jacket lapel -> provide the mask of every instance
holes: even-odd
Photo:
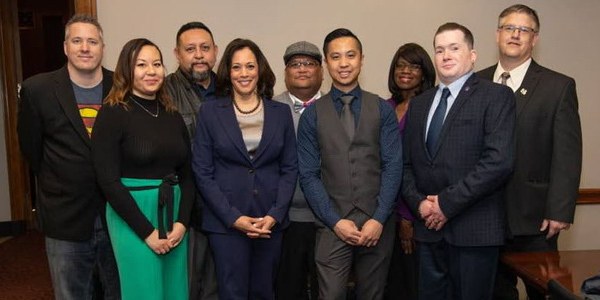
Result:
[[[462,106],[470,97],[472,93],[475,89],[479,79],[474,73],[464,84],[459,93],[456,97],[454,102],[449,111],[444,121],[440,135],[439,141],[431,157],[433,159],[437,153],[442,144],[444,143],[447,131],[449,130],[453,121],[456,117]]]
[[[263,129],[261,139],[258,148],[254,157],[254,161],[258,161],[259,158],[264,152],[267,149],[270,142],[273,137],[276,130],[276,124],[283,124],[279,121],[278,123],[276,109],[271,100],[264,100],[264,116]]]
[[[539,81],[540,77],[540,67],[536,62],[532,60],[521,85],[515,93],[516,99],[516,106],[517,118],[519,117],[520,113],[528,102]]]
[[[218,119],[223,129],[228,137],[243,157],[245,157],[247,161],[251,161],[244,143],[242,135],[241,130],[237,121],[230,98],[221,98],[219,103],[217,112],[219,115]]]
[[[57,76],[56,81],[55,96],[60,104],[67,117],[76,131],[86,144],[88,147],[91,146],[90,139],[80,114],[79,111],[74,93],[72,84],[68,72],[66,65],[61,72],[64,72],[63,76]]]

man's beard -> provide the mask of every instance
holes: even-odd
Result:
[[[209,79],[210,77],[210,70],[205,71],[201,72],[193,71],[191,73],[192,79],[197,82],[203,82]]]

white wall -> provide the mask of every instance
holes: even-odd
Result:
[[[113,69],[123,44],[132,38],[143,37],[151,39],[162,49],[166,65],[171,73],[177,68],[173,53],[176,32],[183,23],[199,20],[206,23],[212,30],[217,44],[224,50],[228,42],[237,37],[251,38],[261,47],[279,80],[275,88],[276,93],[284,90],[282,56],[286,46],[298,40],[309,40],[321,48],[324,36],[336,27],[348,27],[362,40],[365,59],[360,81],[363,88],[387,97],[387,74],[391,58],[398,47],[406,42],[418,42],[432,54],[432,38],[437,27],[446,21],[455,21],[471,29],[475,37],[475,47],[479,54],[476,69],[481,69],[495,63],[497,59],[495,35],[498,13],[515,2],[510,1],[464,0],[445,1],[433,0],[373,0],[369,1],[353,0],[259,0],[255,1],[233,0],[212,1],[202,0],[132,0],[128,1],[98,0],[97,4],[99,21],[103,24],[106,44],[105,66]],[[600,44],[600,18],[596,17],[600,9],[600,1],[592,0],[571,1],[557,0],[536,1],[524,0],[523,3],[531,6],[539,12],[541,26],[540,41],[533,56],[539,63],[576,78],[583,129],[584,159],[581,188],[600,188],[600,158],[596,158],[600,144],[600,131],[596,129],[600,110],[596,90],[600,65],[597,55]],[[600,224],[593,215],[600,215],[600,206],[578,206],[576,226],[560,241],[563,248],[600,248],[600,238],[584,230]],[[331,79],[325,78],[324,89],[328,90]]]

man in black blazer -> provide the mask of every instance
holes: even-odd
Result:
[[[415,238],[418,242],[417,252],[420,260],[419,281],[419,299],[491,299],[499,250],[504,241],[505,228],[503,202],[503,190],[505,182],[512,171],[513,160],[514,116],[515,102],[513,93],[508,88],[478,78],[472,71],[476,56],[473,46],[473,37],[469,29],[456,23],[446,23],[438,28],[434,40],[435,53],[434,60],[440,84],[437,88],[428,90],[414,99],[409,109],[404,137],[404,177],[402,187],[403,198],[419,219],[415,224]]]
[[[105,299],[120,299],[119,278],[104,220],[104,201],[97,185],[91,158],[90,137],[96,114],[112,84],[112,72],[101,67],[104,46],[101,27],[95,18],[82,15],[74,15],[65,26],[64,52],[67,57],[67,65],[56,71],[36,75],[23,82],[20,96],[18,122],[18,135],[21,149],[36,176],[38,189],[36,206],[40,225],[46,237],[46,250],[56,299],[92,299],[92,294],[103,294]],[[102,284],[104,292],[94,291],[95,273]]]
[[[518,4],[507,8],[500,14],[496,36],[499,49],[499,63],[479,72],[478,76],[500,83],[504,82],[515,92],[517,104],[516,115],[516,157],[514,173],[507,184],[506,197],[507,214],[510,236],[505,246],[504,251],[548,251],[557,250],[558,233],[562,230],[568,229],[573,220],[580,179],[582,157],[582,140],[575,81],[571,78],[538,65],[532,58],[532,51],[539,38],[539,19],[536,11],[527,6]],[[500,266],[495,294],[496,299],[518,299],[518,293],[515,287],[517,281],[516,276]],[[527,290],[530,299],[544,299],[543,295],[528,286]]]

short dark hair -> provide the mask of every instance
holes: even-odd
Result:
[[[256,56],[259,71],[258,76],[257,91],[258,95],[264,98],[271,99],[273,96],[273,89],[276,79],[274,74],[266,58],[256,43],[248,39],[237,38],[228,43],[218,67],[216,78],[216,94],[220,96],[233,96],[232,83],[231,84],[230,72],[232,65],[232,59],[235,53],[242,49],[247,48]]]
[[[176,45],[179,45],[179,40],[181,35],[185,32],[189,30],[195,29],[199,29],[207,31],[209,34],[214,44],[214,40],[213,35],[211,31],[204,23],[195,21],[194,22],[190,22],[185,24],[181,26],[177,33],[176,38]]]
[[[536,11],[528,6],[521,4],[515,4],[503,10],[500,14],[498,20],[499,23],[501,18],[503,18],[513,13],[523,13],[529,15],[533,20],[537,28],[533,28],[537,31],[539,31],[540,27],[540,23],[538,15]],[[498,23],[498,26],[502,24]]]
[[[434,86],[436,75],[434,66],[430,57],[426,51],[419,45],[415,43],[408,43],[399,47],[394,56],[391,62],[388,77],[388,88],[393,98],[397,101],[402,101],[401,90],[395,80],[395,71],[397,62],[401,58],[405,60],[409,63],[419,65],[421,69],[423,79],[420,84],[416,94],[417,95]]]
[[[472,32],[466,27],[460,24],[453,22],[449,22],[444,24],[439,27],[438,28],[434,36],[434,39],[433,44],[435,49],[435,37],[440,34],[446,31],[450,31],[457,30],[463,32],[465,41],[471,50],[474,46],[474,38]]]
[[[362,55],[362,44],[361,42],[355,34],[348,29],[344,28],[339,28],[334,30],[327,35],[324,40],[323,49],[323,53],[327,58],[328,50],[328,46],[330,42],[338,38],[346,37],[350,37],[355,39],[358,43],[359,49]]]
[[[104,102],[113,106],[118,105],[122,105],[128,108],[128,99],[125,99],[125,96],[133,91],[134,74],[136,61],[142,48],[146,46],[150,46],[156,48],[159,53],[161,64],[163,61],[162,53],[156,44],[145,38],[137,38],[129,41],[124,45],[120,53],[113,75],[113,85]],[[176,108],[167,92],[163,80],[163,83],[157,92],[157,99],[165,108],[168,112],[176,111]]]
[[[100,24],[96,18],[90,15],[84,14],[74,14],[68,21],[65,26],[65,40],[66,42],[69,32],[69,27],[73,24],[77,23],[81,23],[90,24],[96,27],[99,33],[101,40],[103,40],[103,30]]]

